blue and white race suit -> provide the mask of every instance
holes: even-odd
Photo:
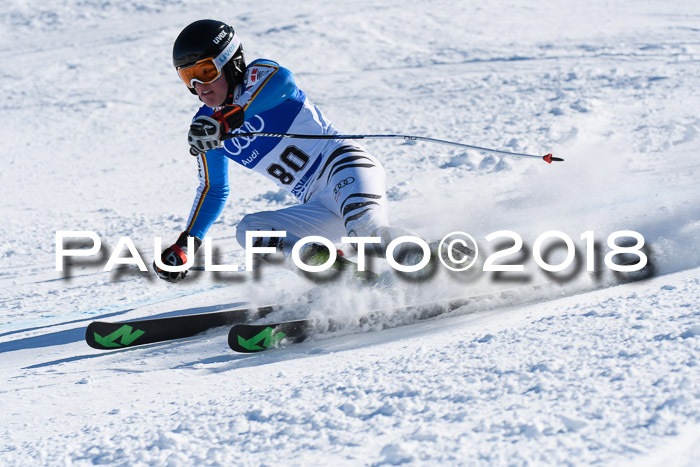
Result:
[[[229,191],[227,161],[231,160],[268,178],[295,197],[301,204],[281,210],[248,214],[239,222],[236,239],[245,247],[245,232],[251,230],[270,230],[287,231],[287,236],[278,247],[287,253],[298,239],[310,235],[321,235],[336,243],[341,236],[370,236],[381,235],[378,229],[388,226],[385,173],[379,161],[357,144],[338,139],[315,140],[266,137],[236,137],[225,141],[221,148],[210,150],[198,157],[200,183],[188,221],[188,233],[202,239],[222,211]],[[234,103],[244,107],[245,119],[243,126],[233,132],[265,132],[334,135],[339,133],[335,127],[297,86],[290,71],[269,60],[256,60],[247,67],[243,82],[234,91]],[[219,109],[202,106],[195,116],[210,115]]]

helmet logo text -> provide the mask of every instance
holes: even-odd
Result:
[[[227,33],[226,31],[222,30],[213,40],[214,44],[218,45],[221,41],[222,39],[226,37]]]

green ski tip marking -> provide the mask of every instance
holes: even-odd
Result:
[[[104,337],[95,332],[94,333],[95,342],[96,342],[106,348],[116,348],[126,346],[128,346],[145,333],[143,330],[136,330],[132,332],[133,328],[128,325],[124,325],[115,331]],[[117,343],[116,340],[121,337],[121,344]]]
[[[238,343],[241,347],[251,351],[261,350],[269,348],[278,342],[286,336],[286,334],[282,332],[274,333],[274,329],[271,327],[266,327],[264,330],[251,338],[246,340],[242,336],[238,335],[237,338]],[[257,345],[262,339],[264,341],[261,346]]]

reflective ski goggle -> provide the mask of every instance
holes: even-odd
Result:
[[[176,68],[179,76],[186,85],[190,88],[194,88],[194,83],[208,84],[218,79],[224,66],[233,56],[240,45],[240,40],[235,32],[233,37],[226,48],[215,58],[206,58],[198,61],[191,65]]]

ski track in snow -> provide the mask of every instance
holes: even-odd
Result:
[[[10,0],[0,13],[0,76],[3,167],[0,188],[0,272],[1,464],[153,464],[328,465],[440,464],[457,465],[700,464],[700,201],[700,116],[700,10],[694,2],[518,2],[503,0],[474,5],[434,2],[235,3],[149,0],[139,2]],[[174,241],[186,220],[197,183],[193,159],[188,156],[184,133],[196,106],[171,68],[170,49],[179,29],[200,16],[216,16],[235,25],[249,58],[268,57],[290,68],[309,97],[346,132],[417,134],[514,151],[566,157],[562,165],[495,157],[422,143],[366,142],[387,168],[392,220],[430,239],[461,229],[477,237],[485,254],[493,250],[483,236],[500,229],[516,230],[530,247],[540,233],[553,229],[567,232],[581,248],[580,233],[592,230],[603,247],[608,234],[625,228],[641,232],[650,246],[656,278],[617,286],[609,273],[596,280],[581,272],[569,283],[536,292],[522,287],[520,300],[496,299],[467,306],[447,317],[379,331],[381,327],[412,321],[393,315],[362,331],[356,324],[363,311],[441,297],[487,294],[523,284],[440,276],[422,287],[405,283],[388,295],[327,284],[314,307],[295,305],[272,317],[324,316],[349,323],[347,331],[259,355],[232,355],[221,329],[191,339],[114,352],[93,351],[82,342],[85,325],[94,319],[117,320],[211,311],[253,303],[293,303],[312,283],[271,267],[258,280],[246,274],[210,275],[192,272],[186,282],[172,286],[133,270],[105,274],[100,269],[121,236],[130,236],[149,265],[155,236]],[[235,240],[235,226],[244,213],[285,207],[293,201],[249,171],[231,167],[232,192],[226,209],[210,232],[225,264],[242,263],[243,253]],[[95,230],[104,246],[100,260],[78,262],[64,274],[55,271],[55,231]],[[531,260],[525,262],[529,285],[546,280]]]
[[[159,344],[120,352],[96,353],[77,341],[58,354],[65,356],[48,362],[31,350],[16,351],[2,396],[7,405],[3,455],[20,464],[37,458],[41,463],[55,463],[67,459],[116,464],[125,462],[162,463],[217,463],[240,457],[244,466],[262,464],[271,453],[282,453],[301,464],[323,464],[329,455],[343,464],[419,462],[499,464],[533,462],[609,463],[653,452],[656,439],[695,431],[700,412],[696,399],[700,386],[697,376],[697,356],[700,349],[700,284],[696,270],[535,305],[441,319],[376,333],[304,343],[258,355],[233,355],[226,349],[224,332],[214,332],[176,344]],[[28,419],[45,430],[40,441],[21,427]]]

